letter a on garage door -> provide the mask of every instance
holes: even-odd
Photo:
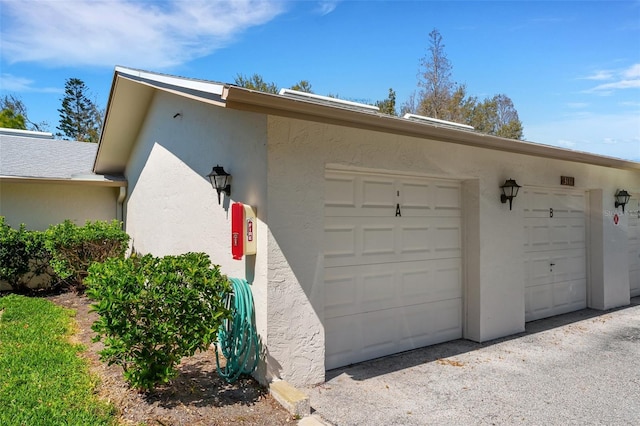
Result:
[[[452,181],[386,174],[371,174],[348,171],[328,170],[326,174],[325,212],[325,310],[326,368],[329,369],[402,351],[459,338],[462,334],[461,253],[461,214],[460,183]]]

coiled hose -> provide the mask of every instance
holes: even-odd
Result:
[[[233,286],[233,292],[230,297],[229,304],[233,304],[231,320],[225,320],[218,333],[218,345],[216,345],[216,359],[218,375],[230,383],[235,382],[241,374],[251,374],[257,367],[259,354],[257,333],[254,323],[254,305],[250,286],[245,279],[229,278]],[[219,350],[226,360],[225,366],[221,368],[220,363]]]

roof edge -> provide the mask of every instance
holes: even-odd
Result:
[[[94,178],[85,177],[63,178],[43,178],[35,177],[13,176],[6,176],[0,175],[0,183],[37,183],[58,184],[81,185],[115,187],[127,187],[127,181],[120,178],[107,178],[109,177],[99,175]]]
[[[246,89],[235,86],[225,86],[223,97],[227,102],[226,107],[288,117],[348,126],[408,136],[433,139],[444,142],[514,153],[628,170],[640,170],[640,162],[610,157],[531,142],[499,137],[465,129],[458,129],[448,126],[428,123],[377,113],[361,112],[335,106],[328,106],[303,100],[290,98]]]

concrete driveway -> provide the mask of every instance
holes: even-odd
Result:
[[[631,306],[611,311],[584,310],[527,324],[526,333],[481,344],[461,340],[450,342],[327,372],[327,383],[303,390],[309,394],[313,415],[330,425],[484,425],[507,424],[548,425],[571,424],[640,425],[640,298],[633,298]]]

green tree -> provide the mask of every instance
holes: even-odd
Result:
[[[480,132],[497,136],[514,139],[523,139],[523,128],[516,110],[510,98],[503,94],[499,94],[490,98],[486,98],[483,102],[477,103],[473,109],[469,122],[474,128]]]
[[[429,35],[429,52],[421,61],[421,69],[418,76],[418,85],[421,89],[413,94],[403,106],[403,112],[411,112],[435,118],[472,125],[477,131],[498,136],[515,139],[523,139],[523,128],[512,100],[504,94],[498,94],[481,102],[475,97],[467,96],[467,88],[465,84],[459,85],[451,80],[452,66],[445,53],[442,37],[436,28]]]
[[[3,115],[2,127],[7,127],[13,123],[13,125],[23,127],[9,127],[19,129],[37,131],[47,131],[49,127],[48,123],[46,121],[38,122],[37,123],[30,120],[26,107],[21,99],[14,95],[4,95],[0,100],[0,109]],[[23,123],[20,125],[20,117],[22,117]],[[17,119],[19,122],[13,122],[12,119]],[[3,121],[8,119],[8,122]]]
[[[292,86],[291,87],[292,90],[309,93],[314,93],[312,90],[311,84],[306,80],[300,80],[300,81]]]
[[[397,115],[396,108],[396,93],[391,87],[389,90],[388,98],[381,101],[376,101],[376,105],[379,109],[381,113],[387,114],[395,116]]]
[[[455,83],[451,81],[451,74],[452,66],[445,53],[442,37],[436,28],[429,33],[429,52],[421,61],[422,69],[419,74],[419,81],[418,85],[422,87],[421,98],[418,107],[418,113],[427,116],[440,119],[449,119],[448,109],[452,95],[456,88]]]
[[[71,78],[66,80],[65,89],[65,95],[62,101],[62,106],[58,111],[60,114],[60,122],[58,128],[61,132],[56,135],[69,139],[87,142],[98,142],[102,123],[102,112],[93,101],[90,100],[87,95],[87,88],[82,80],[75,78]]]
[[[17,129],[26,130],[25,118],[20,114],[16,114],[15,110],[7,109],[8,108],[0,110],[0,127],[5,128]]]
[[[272,82],[270,83],[265,82],[262,76],[258,74],[254,74],[250,77],[247,77],[239,73],[235,78],[235,83],[237,86],[249,89],[268,93],[277,94],[278,92],[278,88],[276,84]]]

